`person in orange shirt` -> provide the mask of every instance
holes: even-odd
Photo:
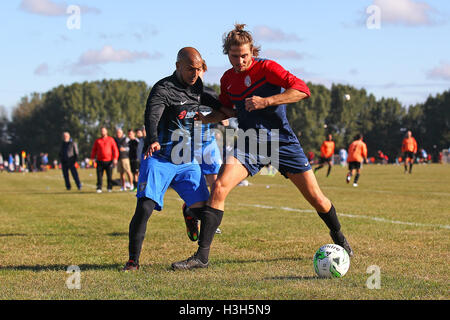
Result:
[[[346,182],[349,183],[356,170],[356,173],[353,184],[354,188],[358,186],[358,181],[360,176],[361,164],[363,161],[367,163],[367,146],[363,141],[363,137],[361,134],[357,134],[354,139],[354,140],[350,145],[348,151],[348,157],[347,161],[349,164],[349,171],[346,178]]]
[[[332,138],[332,134],[328,134],[327,140],[324,141],[321,146],[321,153],[320,157],[319,164],[314,170],[314,173],[318,170],[324,167],[324,164],[327,163],[328,165],[327,177],[329,176],[332,166],[332,159],[334,152],[335,148],[335,144]]]
[[[409,165],[409,172],[411,175],[412,169],[412,167],[415,159],[415,155],[417,152],[417,143],[415,139],[412,135],[412,131],[407,131],[406,137],[403,139],[402,146],[402,150],[404,161],[404,173],[406,173],[408,169],[408,163]]]

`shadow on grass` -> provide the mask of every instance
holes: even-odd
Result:
[[[240,260],[228,260],[230,259],[224,260],[217,260],[216,259],[215,264],[236,264],[257,263],[278,262],[286,261],[290,261],[294,262],[303,260],[303,258],[297,257],[279,257],[281,258],[264,259],[260,259]]]
[[[92,235],[88,233],[84,234],[80,233],[72,234],[56,234],[46,233],[48,234],[42,233],[43,234],[36,233],[32,233],[28,234],[24,233],[6,233],[4,234],[0,234],[0,238],[3,237],[21,237],[42,236],[88,236]],[[125,236],[128,236],[128,232],[113,232],[105,234],[108,236],[117,237]]]
[[[264,280],[296,280],[294,281],[303,280],[325,280],[325,278],[320,278],[317,276],[274,276],[276,277],[272,277],[264,278]]]
[[[51,265],[28,265],[6,266],[0,266],[0,271],[4,270],[21,271],[32,271],[36,272],[43,271],[67,271],[68,265],[55,264]],[[109,270],[113,271],[121,269],[124,266],[120,264],[81,264],[77,265],[80,269],[81,272],[85,271],[100,270]]]

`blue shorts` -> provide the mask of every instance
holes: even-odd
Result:
[[[288,178],[286,173],[302,173],[312,169],[311,168],[310,164],[302,148],[299,143],[288,143],[282,144],[280,143],[279,148],[273,152],[277,152],[277,156],[273,155],[269,153],[270,158],[262,155],[249,152],[247,145],[245,152],[236,147],[234,150],[233,156],[241,162],[246,168],[251,176],[257,174],[262,168],[270,163],[275,168],[285,177]]]
[[[151,199],[156,202],[155,210],[161,211],[163,207],[163,197],[169,186],[173,188],[184,201],[188,207],[197,202],[207,201],[209,197],[209,191],[206,182],[199,165],[195,160],[189,163],[175,164],[161,157],[155,155],[146,159],[141,159],[138,182],[137,198],[145,197]]]
[[[216,140],[212,140],[211,142],[207,143],[203,143],[202,148],[202,160],[200,164],[201,170],[204,175],[214,174],[218,174],[222,163],[222,159],[220,151],[217,144]]]

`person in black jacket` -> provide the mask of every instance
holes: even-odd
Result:
[[[63,140],[60,151],[59,155],[66,187],[67,191],[71,189],[71,186],[69,178],[69,169],[71,172],[74,180],[77,186],[78,190],[81,190],[82,184],[81,184],[75,164],[77,160],[78,154],[78,150],[77,143],[72,140],[69,132],[63,132]]]

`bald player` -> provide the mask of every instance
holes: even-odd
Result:
[[[199,75],[203,69],[203,59],[198,51],[191,47],[185,47],[178,52],[175,71],[172,75],[162,79],[153,86],[147,101],[144,121],[147,134],[143,151],[139,172],[136,209],[129,226],[129,259],[122,271],[135,271],[139,269],[139,260],[148,220],[154,210],[163,210],[163,197],[168,187],[172,187],[184,201],[187,207],[194,210],[204,206],[209,196],[209,191],[200,167],[194,156],[194,118],[201,105],[208,106],[214,110],[219,109],[221,105],[218,100],[204,90],[203,84]]]

